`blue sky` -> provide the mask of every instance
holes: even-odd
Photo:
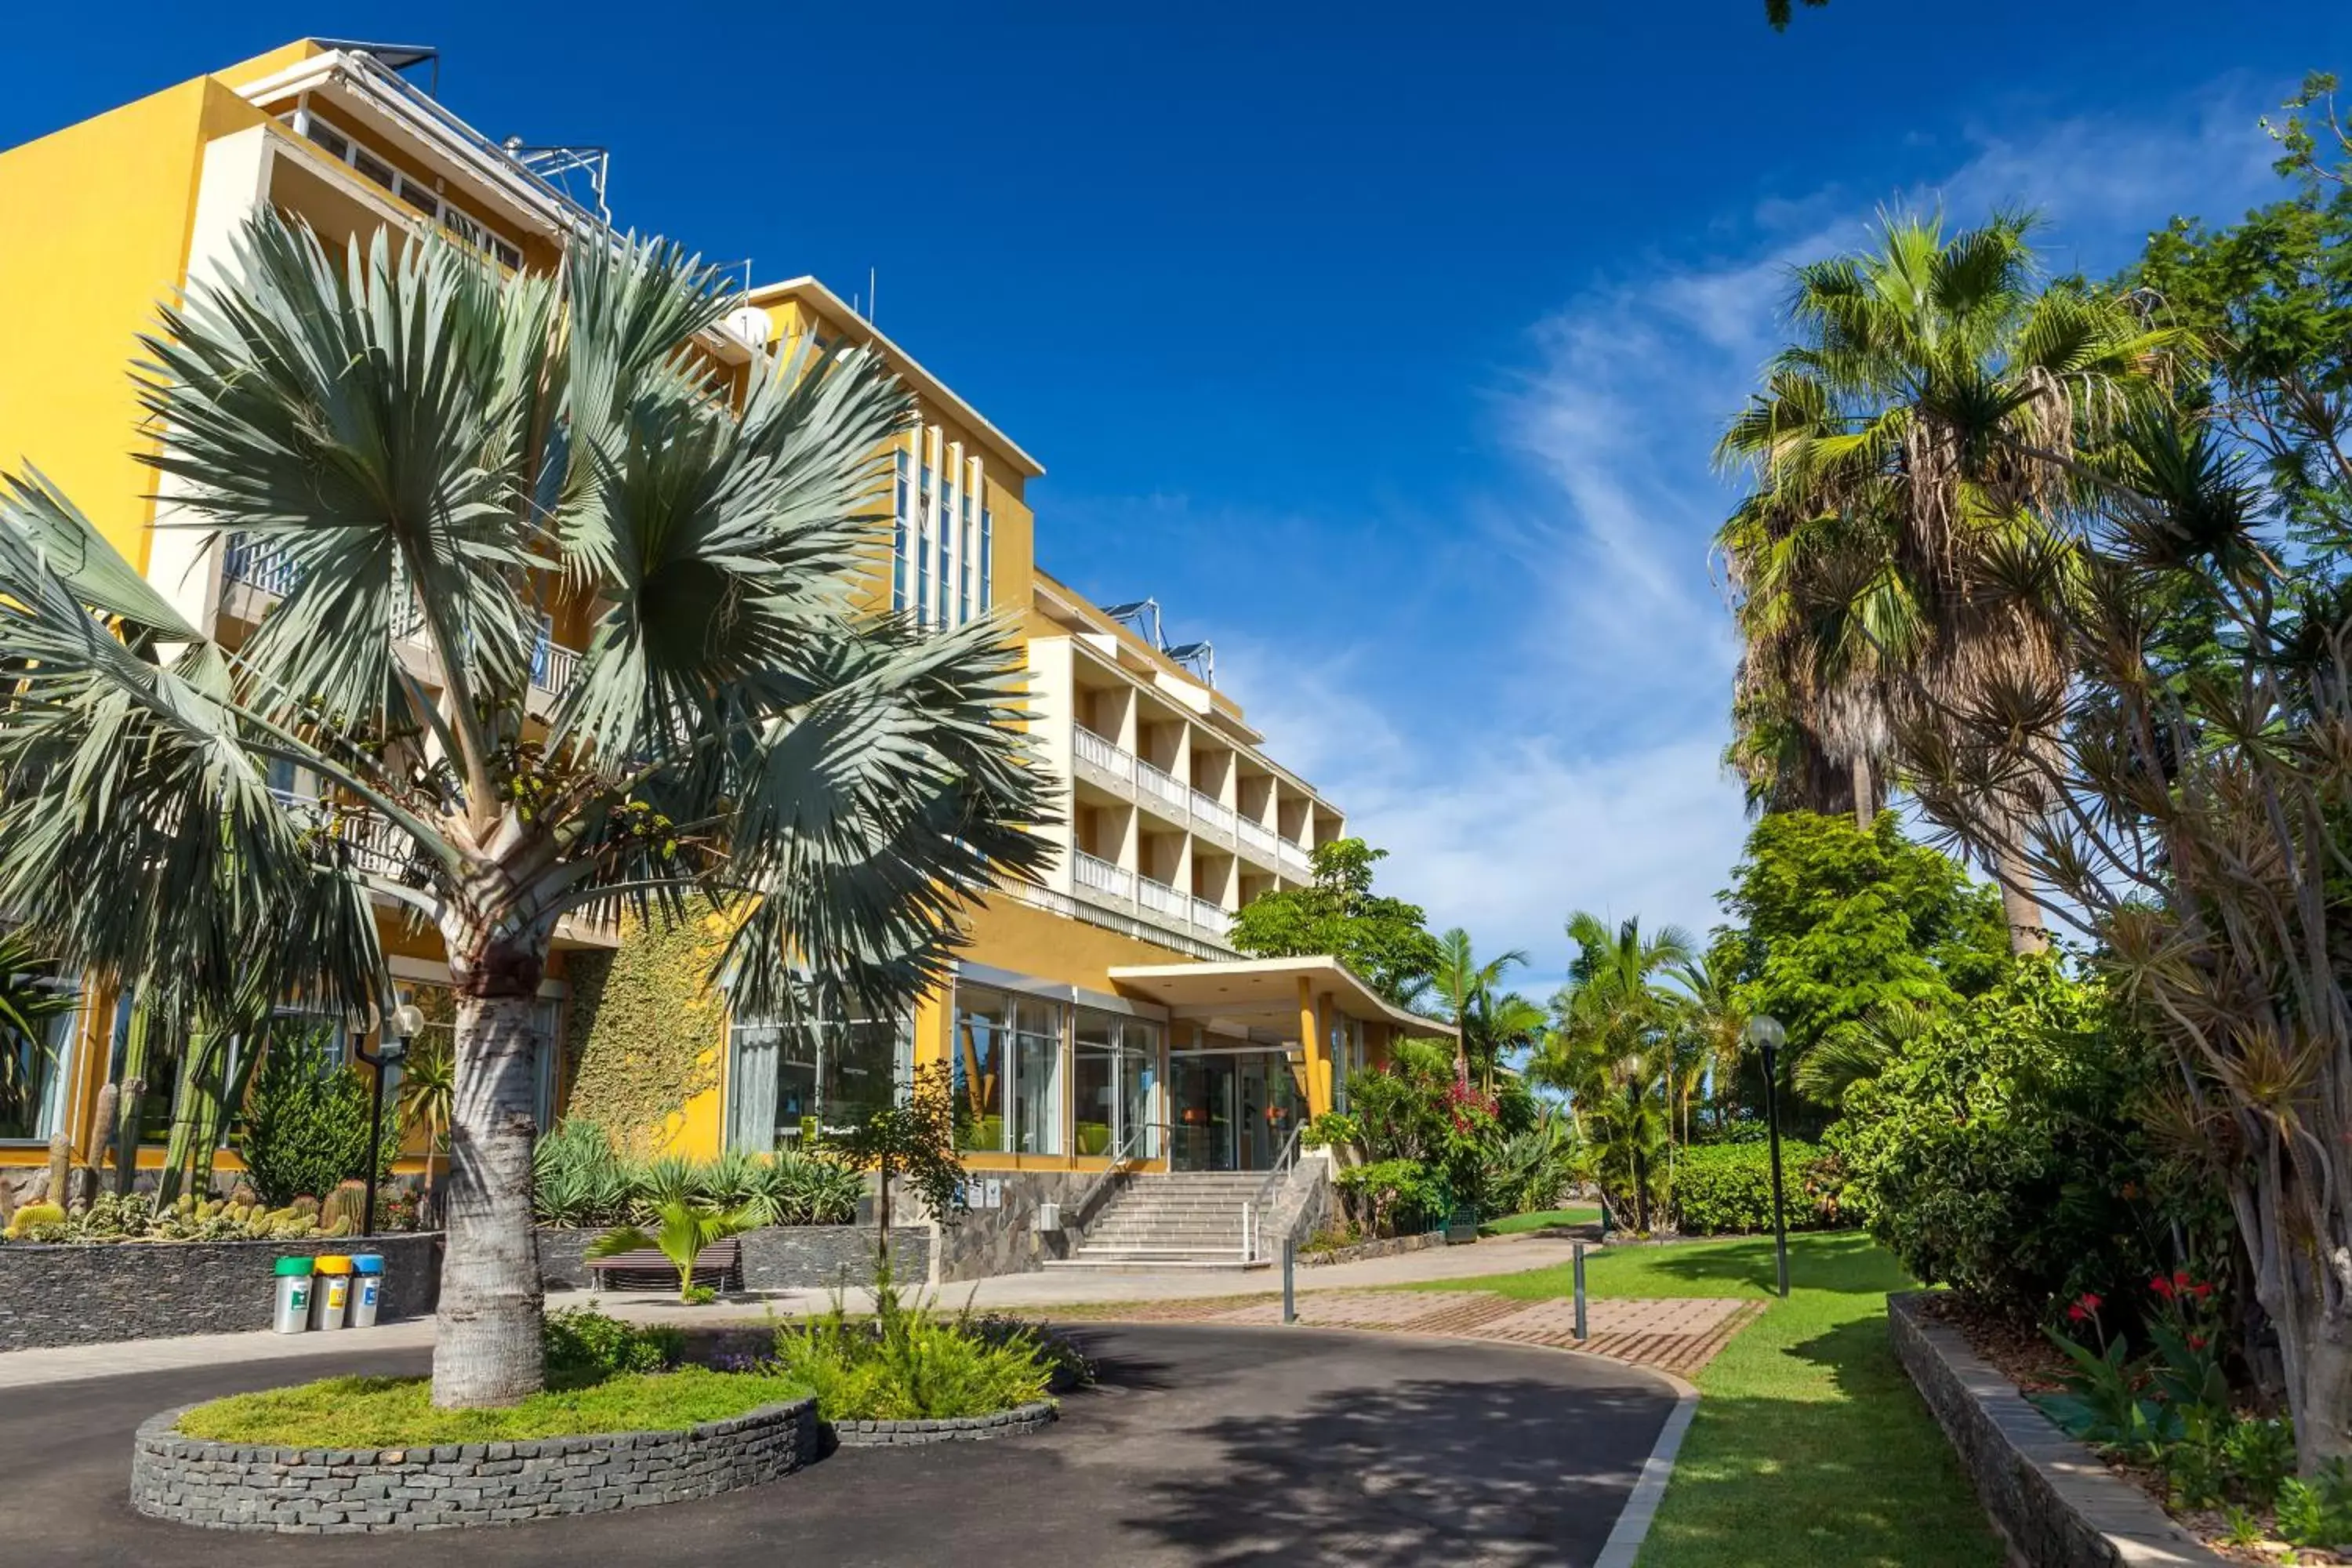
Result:
[[[1571,907],[1706,927],[1744,830],[1738,788],[1717,767],[1733,650],[1705,544],[1726,500],[1706,453],[1769,349],[1788,264],[1852,244],[1880,204],[1938,201],[1958,220],[2006,203],[2043,210],[2053,267],[2110,269],[2174,212],[2231,216],[2273,189],[2258,121],[2314,66],[2352,69],[2352,13],[2340,5],[1983,4],[1966,12],[1843,0],[1772,36],[1757,0],[1470,8],[1198,5],[1140,16],[1104,5],[828,7],[272,5],[37,9],[16,18],[0,73],[0,146],[308,32],[438,45],[444,100],[494,136],[609,145],[616,216],[774,278],[814,271],[846,296],[879,271],[879,322],[1047,465],[1034,490],[1043,563],[1102,600],[1157,595],[1173,639],[1213,639],[1222,678],[1290,761],[1392,852],[1387,880],[1489,948],[1527,947],[1538,988],[1565,965],[1560,921]]]

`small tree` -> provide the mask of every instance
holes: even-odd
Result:
[[[638,1250],[657,1250],[678,1269],[680,1301],[694,1300],[692,1273],[699,1254],[709,1246],[757,1226],[761,1217],[754,1207],[721,1208],[686,1194],[667,1198],[654,1206],[659,1228],[651,1234],[634,1225],[613,1228],[587,1246],[583,1256],[596,1259]]]
[[[877,1291],[887,1290],[890,1281],[891,1179],[902,1176],[941,1225],[953,1225],[960,1216],[960,1194],[967,1175],[957,1151],[955,1107],[950,1069],[944,1062],[931,1062],[917,1067],[908,1095],[900,1103],[875,1111],[856,1125],[821,1134],[826,1151],[854,1169],[877,1173]]]
[[[1342,838],[1313,850],[1311,885],[1264,894],[1235,914],[1229,939],[1234,948],[1254,956],[1273,957],[1329,954],[1339,960],[1393,1003],[1408,1005],[1431,984],[1442,963],[1438,940],[1427,931],[1422,907],[1372,892],[1373,866],[1389,852],[1372,847],[1360,838]]]

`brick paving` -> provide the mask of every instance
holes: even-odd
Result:
[[[1606,1299],[1588,1301],[1588,1339],[1575,1339],[1573,1301],[1566,1298],[1531,1302],[1482,1291],[1326,1290],[1298,1295],[1297,1320],[1302,1325],[1372,1330],[1499,1341],[1578,1350],[1687,1376],[1703,1368],[1731,1337],[1763,1310],[1763,1302],[1737,1299]],[[1279,1299],[1255,1300],[1237,1305],[1231,1299],[1143,1303],[1132,1309],[1108,1308],[1102,1315],[1139,1321],[1262,1325],[1282,1321]]]

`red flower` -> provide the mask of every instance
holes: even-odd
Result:
[[[2210,1283],[2200,1282],[2194,1285],[2191,1289],[2193,1293],[2200,1301],[2210,1296],[2213,1288]]]
[[[2148,1288],[2160,1298],[2168,1301],[2172,1300],[2176,1292],[2173,1281],[2166,1277],[2160,1275],[2151,1278]]]
[[[2087,1320],[2089,1314],[2079,1302],[2068,1306],[2067,1314],[2070,1321],[2080,1322]]]
[[[2190,1334],[2188,1338],[2187,1342],[2191,1350],[2201,1351],[2206,1348],[2207,1341],[2202,1335]]]
[[[2191,1286],[2192,1278],[2189,1270],[2184,1267],[2176,1270],[2172,1278],[2172,1282],[2177,1289],[2187,1289]]]
[[[2087,1312],[2096,1312],[2103,1304],[2103,1298],[2095,1293],[2086,1292],[2078,1299],[2077,1304]]]

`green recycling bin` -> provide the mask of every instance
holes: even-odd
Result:
[[[273,1331],[283,1334],[307,1331],[310,1326],[313,1260],[308,1257],[282,1257],[275,1261]]]

